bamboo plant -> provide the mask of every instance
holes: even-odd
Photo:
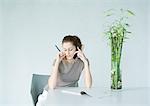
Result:
[[[110,24],[105,32],[105,34],[109,39],[111,47],[111,89],[121,89],[122,87],[122,83],[121,70],[120,66],[122,51],[124,40],[128,38],[127,36],[132,32],[128,31],[130,25],[129,24],[128,20],[129,16],[133,16],[134,14],[133,12],[129,10],[125,10],[121,9],[117,13],[118,16],[115,16],[114,21],[111,20],[110,17],[116,15],[115,12],[117,11],[112,9],[110,10],[109,10],[105,12],[107,18],[108,16],[109,18],[109,20],[113,22]],[[119,12],[119,16],[118,14]]]

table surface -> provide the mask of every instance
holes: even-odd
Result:
[[[134,106],[150,106],[150,88],[146,87],[136,88],[124,88],[120,90],[112,90],[98,87],[87,89],[80,87],[66,87],[64,88],[59,88],[54,90],[50,90],[47,96],[47,98],[43,106],[101,106],[99,105],[108,106],[125,106],[129,105]],[[82,91],[85,91],[86,93],[90,95],[91,96],[84,95],[80,95],[81,90]]]

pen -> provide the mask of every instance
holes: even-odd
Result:
[[[92,96],[88,94],[84,91],[81,91],[80,94],[82,95],[86,95],[90,97],[92,97]]]
[[[56,44],[55,46],[59,52],[61,51]]]

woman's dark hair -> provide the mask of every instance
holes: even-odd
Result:
[[[72,42],[72,44],[76,47],[76,51],[78,46],[80,50],[82,48],[82,44],[80,38],[78,36],[74,35],[68,35],[64,37],[62,41],[62,45],[64,42]]]

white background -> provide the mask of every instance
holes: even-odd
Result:
[[[132,31],[132,35],[124,44],[122,56],[121,64],[123,83],[123,87],[141,87],[150,86],[150,67],[147,66],[150,65],[150,56],[148,52],[150,53],[150,47],[149,38],[150,33],[148,30],[150,23],[150,12],[150,3],[146,0],[78,0],[0,0],[0,105],[11,105],[17,106],[25,105],[32,106],[32,101],[30,93],[30,89],[31,83],[32,73],[47,74],[51,74],[51,68],[52,62],[57,52],[58,52],[54,46],[56,43],[61,49],[61,41],[64,36],[70,34],[75,34],[79,36],[82,42],[85,46],[84,51],[90,62],[91,70],[93,78],[93,87],[103,87],[110,88],[110,47],[108,43],[108,39],[103,35],[104,29],[105,20],[104,16],[104,11],[112,8],[117,9],[123,8],[132,10],[137,16],[131,18],[130,22],[132,25],[130,30]],[[84,86],[83,80],[81,75],[81,79],[79,82],[80,86]]]

